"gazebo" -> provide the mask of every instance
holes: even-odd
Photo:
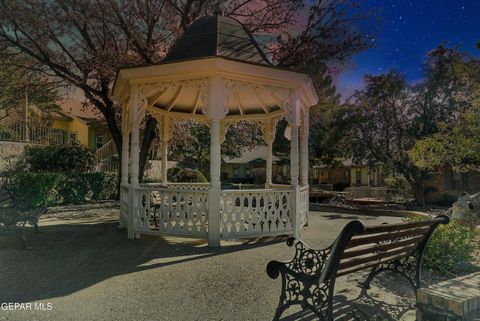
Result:
[[[309,108],[318,103],[318,96],[312,80],[308,75],[272,66],[259,47],[253,37],[239,21],[222,16],[211,16],[198,19],[185,32],[169,55],[159,64],[120,69],[112,92],[115,98],[122,106],[122,131],[123,132],[120,223],[128,228],[128,238],[139,238],[141,234],[168,235],[206,239],[211,247],[220,246],[220,240],[247,238],[277,235],[298,235],[300,228],[307,223],[308,205],[308,148]],[[264,140],[267,146],[265,187],[261,189],[231,190],[221,189],[221,155],[220,148],[229,126],[240,121],[249,121],[258,123],[262,130]],[[180,120],[194,120],[210,127],[210,182],[206,184],[192,183],[168,183],[167,178],[167,160],[168,144],[172,138],[172,124]],[[157,119],[162,147],[162,184],[140,184],[138,178],[140,125],[146,113]],[[272,147],[277,122],[283,118],[287,120],[290,128],[291,147],[290,164],[291,180],[290,185],[272,185]]]

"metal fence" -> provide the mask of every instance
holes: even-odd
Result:
[[[13,123],[13,124],[0,125],[0,140],[3,141],[28,142],[46,145],[69,145],[77,141],[77,132],[67,130],[41,126],[29,126],[27,131],[24,123]]]

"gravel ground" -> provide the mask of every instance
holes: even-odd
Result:
[[[118,209],[117,204],[109,202],[95,205],[55,208],[40,220],[41,234],[34,234],[32,230],[28,230],[28,239],[35,249],[26,251],[20,250],[19,242],[13,237],[0,237],[0,302],[36,302],[45,304],[45,311],[0,311],[0,320],[108,320],[223,321],[272,320],[280,291],[280,281],[269,279],[265,272],[266,263],[273,259],[290,259],[293,253],[281,239],[256,240],[248,242],[223,242],[221,249],[209,249],[204,241],[144,236],[139,240],[127,240],[125,229],[118,228],[117,217]],[[376,281],[367,295],[361,292],[355,283],[364,279],[366,272],[339,278],[336,287],[337,320],[350,320],[354,306],[370,315],[378,315],[395,320],[414,320],[413,302],[414,294],[405,281],[387,276]],[[363,216],[314,212],[310,214],[309,226],[303,229],[301,237],[314,248],[327,247],[335,238],[341,229],[351,219],[361,219],[368,225],[399,222],[402,218]],[[312,320],[308,315],[304,315],[297,309],[292,309],[284,320]],[[52,304],[52,309],[48,310],[48,304]]]

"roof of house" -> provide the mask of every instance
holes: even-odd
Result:
[[[65,117],[73,116],[85,122],[90,125],[95,125],[99,123],[100,115],[98,111],[92,106],[88,104],[78,100],[71,100],[65,99],[67,100],[62,100],[59,104],[62,110],[56,113]]]
[[[264,162],[266,159],[267,151],[267,147],[265,146],[257,146],[251,150],[243,152],[241,156],[236,158],[226,158],[224,159],[224,163],[231,164],[245,164],[254,163],[260,161],[260,160]],[[272,162],[274,163],[279,161],[279,158],[275,156],[272,157]]]
[[[199,59],[209,57],[222,57],[247,62],[270,66],[272,65],[259,46],[250,32],[245,27],[242,23],[235,19],[219,15],[203,17],[192,23],[180,38],[174,48],[165,58],[162,62],[170,62],[186,60]]]

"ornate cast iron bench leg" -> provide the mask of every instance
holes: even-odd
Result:
[[[290,239],[286,242],[290,246],[295,246],[296,252],[293,260],[287,263],[286,262],[270,261],[267,266],[267,273],[272,279],[276,279],[280,274],[281,278],[282,286],[278,305],[273,320],[279,320],[283,313],[290,307],[294,305],[300,305],[303,310],[310,310],[320,321],[333,321],[333,313],[332,309],[333,303],[334,281],[320,282],[320,276],[325,265],[326,260],[330,252],[330,248],[323,250],[313,250],[307,247],[300,241]]]
[[[386,271],[390,271],[401,275],[405,277],[410,283],[414,290],[420,288],[420,281],[421,261],[422,263],[421,256],[417,250],[409,256],[392,261],[389,261],[379,265],[373,267],[370,272],[367,278],[364,282],[359,282],[360,286],[366,289],[370,289],[370,285],[374,278],[381,273]]]

